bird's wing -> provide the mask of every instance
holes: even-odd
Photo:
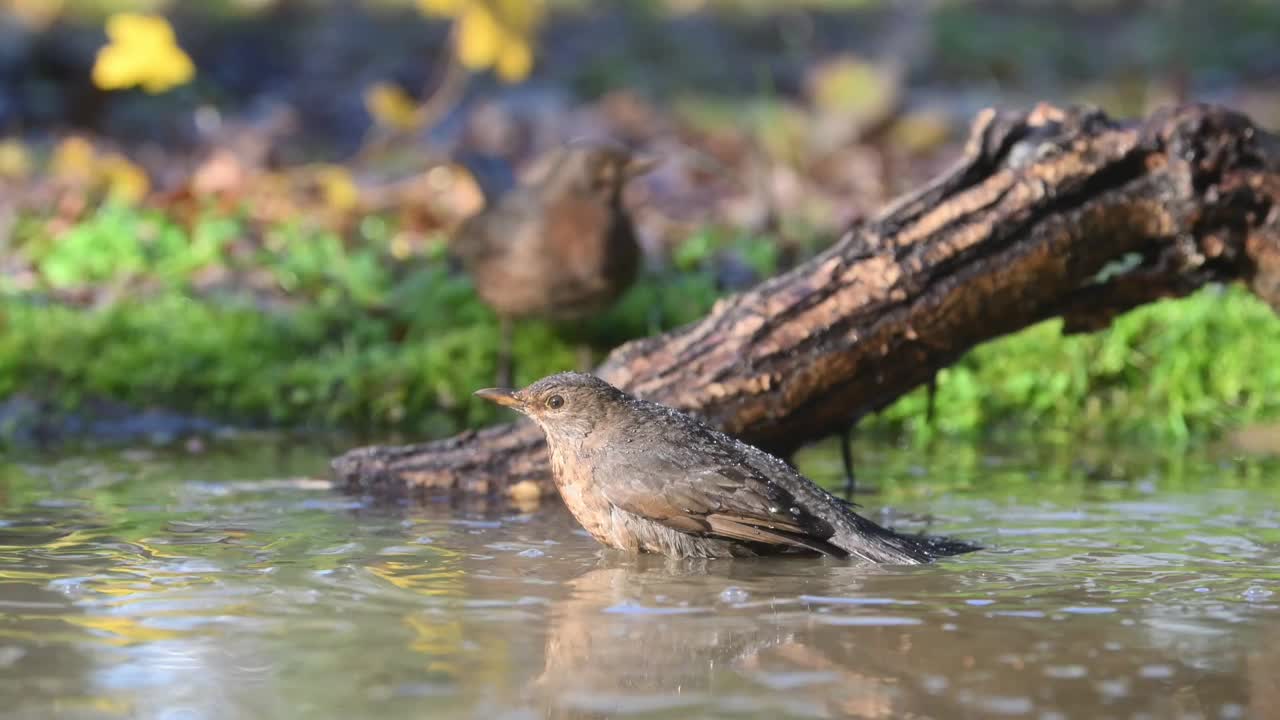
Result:
[[[681,531],[742,541],[803,549],[843,557],[848,553],[826,541],[836,533],[829,524],[807,512],[786,489],[755,468],[713,450],[700,453],[697,467],[673,458],[647,455],[632,462],[622,461],[610,482],[603,483],[605,497],[619,509]]]
[[[785,546],[800,549],[805,549],[822,554],[838,557],[847,557],[848,553],[824,540],[816,539],[801,533],[782,530],[766,525],[753,524],[720,514],[714,514],[706,518],[710,529],[709,535],[759,544]]]

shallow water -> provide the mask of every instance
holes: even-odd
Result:
[[[987,543],[988,550],[921,568],[865,568],[817,558],[679,563],[602,552],[554,503],[525,509],[444,502],[387,507],[333,494],[323,486],[324,452],[254,445],[189,457],[146,451],[0,461],[0,715],[7,717],[271,718],[796,717],[936,718],[1277,717],[1280,705],[1280,463],[1193,453],[1125,452],[1052,446],[1006,450],[940,444],[927,451],[861,448],[861,472],[880,484],[880,492],[861,498],[870,513],[914,530],[929,529]],[[834,482],[839,469],[828,447],[801,456],[801,466],[813,476]]]

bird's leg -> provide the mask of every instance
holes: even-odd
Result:
[[[845,475],[845,483],[844,492],[845,498],[851,500],[856,488],[856,478],[853,465],[852,446],[853,437],[856,427],[856,421],[852,421],[844,430],[841,437],[841,454]]]
[[[585,342],[580,342],[575,346],[577,370],[580,372],[589,373],[594,369],[594,359],[591,346]]]
[[[664,330],[664,310],[660,296],[648,305],[647,312],[647,318],[649,334],[658,334]],[[659,294],[663,292],[664,278],[657,268],[650,267],[645,270],[644,275],[651,279]]]
[[[841,454],[845,475],[845,483],[844,492],[846,499],[852,499],[856,489],[856,477],[853,464],[852,447],[853,438],[856,428],[856,421],[850,423],[842,433],[841,442]],[[932,425],[935,417],[937,387],[937,376],[936,374],[927,382],[927,393],[926,420],[927,424]]]
[[[647,321],[650,334],[657,334],[663,331],[663,311],[659,303],[652,303],[647,310]]]
[[[648,257],[647,251],[642,251],[642,261],[634,284],[639,287],[652,286],[655,290],[655,296],[647,305],[645,312],[648,334],[653,335],[662,333],[664,322],[664,311],[661,299],[662,288],[667,284],[667,272],[660,262]]]
[[[509,317],[500,316],[500,335],[497,359],[497,387],[513,387],[513,360],[512,356],[513,334],[513,323]]]

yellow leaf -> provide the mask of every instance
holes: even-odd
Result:
[[[360,196],[359,189],[347,169],[339,165],[323,165],[316,168],[316,178],[322,193],[326,205],[330,208],[338,211],[345,212],[355,209],[359,202]]]
[[[526,37],[534,31],[545,13],[545,3],[541,0],[493,0],[495,14],[499,22],[511,32]]]
[[[499,56],[496,68],[499,76],[502,80],[511,83],[518,82],[528,77],[532,67],[532,51],[528,44],[522,40],[510,42],[503,47]]]
[[[890,131],[890,135],[893,140],[893,146],[903,148],[910,152],[923,152],[937,148],[952,139],[952,128],[948,117],[940,112],[919,111],[915,113],[904,115],[895,122]]]
[[[364,103],[367,111],[378,124],[388,128],[403,131],[411,131],[419,128],[425,120],[425,116],[420,106],[398,86],[388,83],[378,83],[365,90]]]
[[[25,177],[29,174],[31,165],[30,156],[25,146],[18,139],[7,139],[0,142],[0,177],[14,179],[20,179]]]
[[[813,69],[809,82],[813,102],[820,111],[840,113],[862,120],[877,117],[885,113],[897,100],[899,89],[896,77],[890,69],[851,55],[846,55],[824,62]]]
[[[459,62],[469,70],[477,72],[493,68],[504,82],[517,82],[527,77],[533,66],[533,36],[546,13],[546,0],[417,0],[418,7],[424,14],[454,17],[456,24],[455,51]]]
[[[150,188],[150,181],[146,172],[140,167],[121,155],[113,153],[102,158],[98,168],[110,196],[131,204],[136,204],[145,198]]]
[[[390,253],[394,259],[404,261],[413,255],[414,249],[413,244],[408,233],[402,232],[398,232],[392,239],[390,245]]]
[[[92,71],[92,79],[96,86],[105,90],[118,90],[139,86],[148,93],[159,93],[188,82],[194,77],[195,69],[191,59],[177,44],[172,28],[164,18],[158,16],[128,13],[117,13],[108,19],[106,29],[109,43],[99,50]]]
[[[87,184],[92,178],[96,161],[96,151],[90,142],[82,137],[74,136],[65,139],[58,144],[53,153],[50,163],[51,174],[60,181],[82,184]]]
[[[477,2],[468,6],[458,21],[457,50],[459,60],[466,67],[474,71],[484,70],[494,65],[498,57],[499,49],[504,40],[504,31],[491,11],[485,4]]]
[[[468,3],[467,0],[417,0],[417,6],[422,13],[429,15],[453,17],[458,15]]]

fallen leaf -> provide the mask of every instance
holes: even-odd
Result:
[[[73,136],[63,140],[55,147],[50,163],[50,173],[57,179],[62,182],[80,185],[87,185],[92,181],[97,157],[93,146],[85,137]]]
[[[392,130],[409,132],[420,128],[425,121],[425,114],[420,106],[401,88],[389,83],[377,83],[367,89],[364,95],[364,103],[367,111],[377,124]]]
[[[16,139],[7,139],[0,142],[0,177],[11,179],[23,179],[29,174],[31,167],[30,155],[23,143]]]
[[[132,204],[136,204],[145,198],[150,189],[150,180],[145,170],[122,155],[113,153],[103,157],[98,164],[98,171],[109,195],[114,198]]]
[[[359,205],[360,195],[359,189],[349,171],[341,165],[322,165],[315,168],[315,176],[321,190],[325,204],[331,209],[341,212],[348,212],[355,209]]]

